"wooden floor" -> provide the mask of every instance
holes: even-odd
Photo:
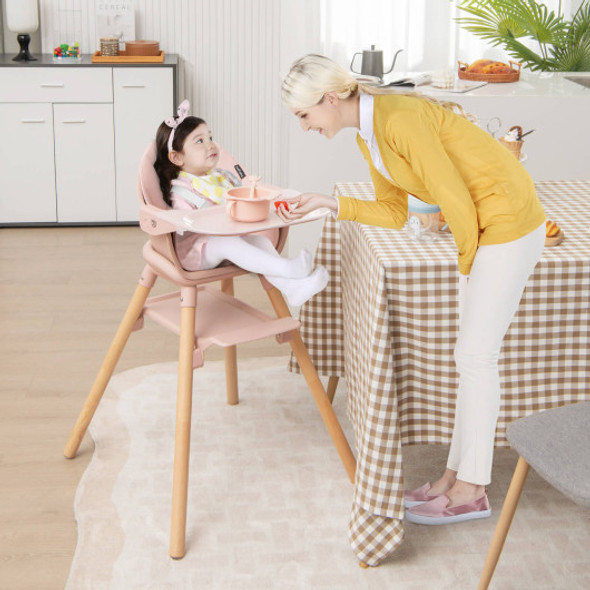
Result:
[[[77,539],[76,525],[73,515],[73,501],[78,482],[92,455],[92,443],[87,435],[75,460],[66,460],[62,453],[65,442],[135,287],[143,265],[140,252],[146,236],[136,227],[86,228],[0,228],[0,323],[2,336],[0,348],[0,588],[10,590],[62,590],[67,578]],[[149,364],[177,359],[177,337],[147,323],[143,332],[132,334],[116,371]],[[245,276],[236,280],[236,293],[242,298],[270,311],[270,306],[256,276]],[[239,358],[287,354],[288,348],[269,339],[240,347]],[[209,349],[207,359],[222,358],[222,351]],[[166,292],[168,285],[156,284],[153,293]]]

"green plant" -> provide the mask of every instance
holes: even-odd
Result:
[[[567,20],[562,13],[560,1],[558,12],[548,10],[547,5],[530,0],[458,0],[457,5],[459,9],[471,15],[455,19],[463,28],[484,39],[494,46],[502,46],[510,56],[531,70],[552,71],[590,71],[590,0],[583,0],[578,9],[571,20]],[[518,39],[532,39],[538,43],[539,49],[538,53]]]

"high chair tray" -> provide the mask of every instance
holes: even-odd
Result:
[[[142,208],[140,216],[140,225],[147,233],[156,233],[174,231],[181,234],[185,231],[209,235],[238,235],[256,232],[298,224],[316,220],[326,216],[330,213],[329,209],[321,208],[311,212],[299,220],[288,223],[284,223],[277,215],[275,211],[271,210],[266,220],[257,222],[238,222],[228,217],[224,206],[216,206],[198,210],[164,210],[153,207],[147,206]],[[167,227],[161,227],[159,232],[156,228],[154,217],[164,222]]]

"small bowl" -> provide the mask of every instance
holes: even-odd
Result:
[[[250,198],[250,187],[239,187],[237,188],[229,189],[226,194],[226,199],[227,203],[226,208],[227,215],[234,220],[242,222],[256,222],[266,220],[269,214],[271,201],[275,199],[279,193],[278,191],[259,187],[255,188],[253,198]]]
[[[159,41],[143,40],[136,40],[134,41],[127,41],[125,44],[125,51],[127,56],[156,56],[160,55]]]

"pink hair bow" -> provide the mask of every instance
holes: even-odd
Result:
[[[169,137],[167,146],[169,152],[172,151],[172,145],[174,137],[175,131],[179,124],[183,122],[186,117],[188,116],[190,107],[189,101],[186,98],[179,106],[177,110],[177,117],[169,117],[164,120],[165,124],[172,129]]]

